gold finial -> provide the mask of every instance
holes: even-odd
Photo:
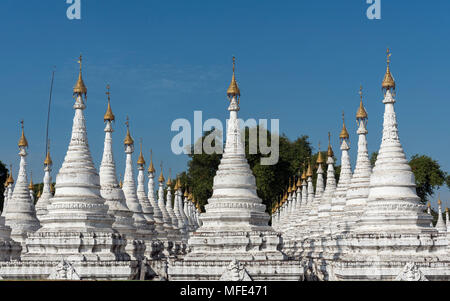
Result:
[[[163,175],[163,165],[162,160],[160,165],[161,171],[161,173],[158,180],[160,183],[164,183],[165,179]]]
[[[295,175],[293,178],[292,189],[291,187],[291,192],[295,192],[296,190],[296,186]]]
[[[26,137],[25,139],[24,130],[24,120],[21,120],[20,122],[22,131],[21,136],[19,140],[18,145],[20,147],[28,147],[28,143]]]
[[[48,140],[47,152],[46,157],[44,161],[44,165],[48,166],[52,165],[52,160],[50,156],[50,140]]]
[[[323,158],[322,154],[320,150],[320,143],[319,141],[318,148],[318,157],[316,163],[319,164],[319,165],[324,163],[325,162]]]
[[[40,198],[42,194],[41,190],[38,190],[37,195],[36,196],[38,200]]]
[[[34,186],[32,178],[32,172],[30,172],[30,182],[28,188],[29,190],[33,190],[34,192]]]
[[[188,187],[186,187],[184,191],[184,197],[187,198],[188,198],[189,194],[188,191]]]
[[[297,189],[299,187],[301,187],[301,176],[298,176],[296,185]]]
[[[343,123],[343,127],[339,136],[341,140],[342,139],[348,139],[349,137],[348,131],[347,131],[345,123],[345,116],[343,111],[342,115]]]
[[[123,185],[122,174],[120,174],[120,178],[119,185],[120,188],[123,188]]]
[[[440,198],[440,193],[438,196],[438,205],[441,206],[442,202]]]
[[[427,207],[430,208],[431,207],[431,203],[429,202],[428,201]]]
[[[313,175],[312,169],[311,166],[311,162],[308,162],[308,167],[306,175],[308,177],[312,177]]]
[[[10,168],[9,177],[7,178],[7,182],[8,186],[9,184],[13,184],[14,182],[14,180],[12,176],[12,164],[10,164]]]
[[[392,89],[395,90],[395,81],[390,71],[390,58],[391,54],[389,48],[387,50],[387,68],[382,84],[382,89],[388,90]]]
[[[368,117],[368,116],[363,104],[363,99],[362,86],[361,84],[359,93],[360,95],[360,105],[356,114],[356,119],[359,120],[367,119]]]
[[[303,166],[303,171],[301,177],[302,180],[306,180],[307,179],[306,172],[306,164],[304,161]]]
[[[289,178],[288,193],[290,194],[292,192],[291,185],[291,178]]]
[[[154,173],[155,171],[155,170],[152,159],[152,150],[150,150],[150,162],[148,170],[149,173]]]
[[[328,147],[327,156],[330,157],[334,157],[334,153],[331,146],[331,135],[329,131],[328,134],[328,142],[329,140]]]
[[[171,186],[172,185],[171,174],[171,168],[169,168],[169,175],[168,180],[166,184],[167,186]]]
[[[143,156],[142,151],[142,138],[140,138],[140,152],[137,162],[138,165],[142,165],[142,166],[146,164],[146,163]]]
[[[181,181],[179,177],[180,176],[177,176],[177,180],[176,184],[177,186],[177,190],[181,189],[182,188]]]
[[[112,111],[110,103],[110,87],[109,83],[106,87],[107,91],[105,94],[106,94],[108,99],[107,110],[104,116],[104,122],[109,121],[111,122],[115,120],[115,117]]]
[[[127,132],[126,136],[124,140],[124,144],[126,145],[130,145],[134,144],[134,140],[132,138],[130,134],[129,127],[129,118],[127,115],[126,120],[126,122],[125,123],[127,127]]]
[[[233,73],[231,82],[229,87],[227,91],[227,96],[230,98],[234,96],[240,96],[240,91],[235,78],[235,58],[233,55]]]
[[[82,76],[82,56],[81,54],[78,61],[79,65],[79,76],[75,86],[73,89],[73,93],[74,95],[76,94],[83,95],[84,93],[85,97],[87,93],[87,89],[83,81]]]

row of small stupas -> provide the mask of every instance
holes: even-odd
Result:
[[[48,149],[44,163],[43,190],[38,192],[36,206],[34,201],[33,183],[28,184],[27,165],[26,161],[28,144],[22,122],[22,132],[19,142],[20,167],[15,185],[11,172],[5,181],[4,207],[0,219],[0,260],[7,261],[0,269],[0,275],[4,278],[49,278],[52,267],[62,266],[74,270],[73,262],[88,263],[76,268],[78,277],[85,278],[128,279],[142,269],[138,264],[144,260],[155,261],[164,258],[179,256],[186,253],[186,245],[189,234],[197,229],[201,224],[199,217],[199,204],[194,200],[194,196],[185,189],[183,194],[180,179],[167,181],[167,194],[165,194],[165,181],[162,170],[158,180],[159,184],[156,197],[154,183],[155,169],[151,158],[148,170],[147,194],[145,186],[145,162],[142,152],[142,144],[137,162],[138,172],[136,184],[132,158],[134,144],[127,119],[127,132],[124,142],[126,157],[126,164],[123,183],[118,181],[116,175],[116,166],[112,149],[112,139],[114,115],[111,109],[109,87],[107,112],[104,116],[105,128],[104,150],[99,174],[95,169],[89,149],[84,114],[87,89],[82,78],[80,57],[80,70],[78,80],[73,91],[76,100],[74,105],[75,113],[70,144],[62,166],[57,176],[53,191],[51,172],[53,163]],[[101,268],[95,261],[105,261]],[[14,262],[20,258],[22,264]],[[157,270],[165,267],[153,266]]]
[[[438,221],[433,228],[429,203],[427,212],[416,193],[414,176],[408,163],[399,140],[396,115],[394,110],[395,82],[390,71],[390,54],[388,50],[387,70],[382,84],[385,108],[382,141],[374,168],[370,164],[366,139],[368,115],[363,104],[362,87],[360,104],[356,114],[358,142],[356,166],[352,173],[349,155],[349,134],[344,123],[339,136],[341,144],[341,169],[338,183],[336,183],[334,165],[334,153],[329,142],[326,161],[319,149],[317,161],[317,177],[315,190],[313,184],[313,172],[310,161],[304,168],[301,177],[291,182],[288,189],[280,201],[275,202],[272,212],[272,224],[275,229],[283,233],[284,244],[283,251],[303,261],[306,269],[305,276],[310,279],[347,280],[440,279],[450,280],[449,252],[450,248],[450,226],[448,212],[446,207],[446,224],[442,215],[441,200],[438,201]],[[326,183],[324,183],[324,171],[322,164],[326,164]]]

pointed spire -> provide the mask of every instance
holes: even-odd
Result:
[[[291,178],[289,178],[288,193],[290,194],[292,192],[291,183]]]
[[[44,165],[47,166],[51,166],[53,162],[52,161],[50,154],[50,139],[48,142],[46,157],[44,161]]]
[[[14,180],[12,174],[12,164],[10,164],[10,170],[9,175],[7,179],[7,184],[10,185],[14,183]]]
[[[140,152],[137,162],[138,165],[143,165],[141,166],[145,165],[146,162],[145,162],[142,152],[142,137],[140,140]]]
[[[304,161],[303,166],[303,171],[301,177],[302,180],[306,180],[307,179],[306,172],[306,164]]]
[[[154,173],[155,171],[155,170],[152,158],[152,150],[150,150],[150,163],[148,168],[148,172],[150,173]]]
[[[327,156],[330,157],[334,157],[334,153],[332,148],[331,145],[331,135],[329,131],[328,133],[328,142],[329,140],[328,147]]]
[[[393,77],[390,71],[390,58],[391,54],[389,48],[387,50],[387,67],[386,71],[382,84],[382,89],[387,91],[393,89],[391,90],[395,90],[395,82]]]
[[[184,197],[187,198],[188,198],[189,194],[188,191],[188,187],[186,187],[184,193]]]
[[[19,140],[18,145],[20,147],[28,147],[28,143],[26,138],[24,134],[24,121],[22,120],[19,122],[21,123],[21,127],[22,131],[21,136]]]
[[[368,116],[363,104],[363,99],[362,86],[361,84],[359,93],[360,95],[360,105],[356,114],[356,119],[359,120],[364,120],[368,118]]]
[[[235,96],[240,96],[240,91],[235,78],[235,58],[233,55],[233,73],[231,82],[227,92],[228,97],[231,98]]]
[[[160,183],[164,183],[165,179],[163,175],[163,164],[161,161],[160,167],[161,169],[161,173],[158,179],[158,180]]]
[[[111,122],[115,120],[115,117],[112,111],[110,103],[110,85],[108,84],[106,88],[107,90],[107,92],[105,94],[107,95],[108,101],[107,110],[104,116],[104,122],[109,121]]]
[[[120,188],[123,188],[123,183],[122,174],[120,174],[120,178],[119,185]]]
[[[30,190],[34,190],[34,186],[32,178],[32,172],[30,172],[30,182],[28,188]]]
[[[169,167],[169,175],[168,180],[166,184],[167,186],[171,186],[172,185],[171,174],[171,170]]]
[[[323,158],[322,154],[320,150],[320,143],[319,141],[318,148],[318,157],[316,163],[319,164],[319,165],[324,163],[325,162]]]
[[[342,115],[343,123],[343,127],[341,131],[339,136],[341,140],[347,139],[349,138],[349,134],[346,128],[345,121],[345,115],[343,111]]]
[[[126,124],[127,128],[127,132],[126,136],[124,140],[124,144],[126,145],[130,145],[134,144],[134,140],[132,138],[130,134],[129,127],[129,117],[127,116],[125,124]]]
[[[306,175],[308,177],[312,177],[313,175],[313,174],[311,166],[311,162],[309,162],[308,165],[308,167]]]
[[[86,96],[87,92],[87,89],[83,81],[82,76],[82,56],[81,54],[78,61],[79,65],[79,76],[75,86],[74,86],[73,90],[73,94],[76,95],[76,94],[81,96],[82,95]]]

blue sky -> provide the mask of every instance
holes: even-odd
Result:
[[[312,1],[217,0],[213,1],[159,1],[81,0],[82,9],[81,20],[68,20],[65,0],[28,1],[2,0],[0,4],[0,82],[3,115],[0,122],[3,133],[0,157],[3,162],[14,164],[16,174],[18,165],[17,142],[20,133],[19,120],[24,118],[29,145],[29,167],[33,171],[35,183],[41,181],[45,147],[45,129],[51,70],[56,66],[50,133],[55,176],[62,163],[68,145],[73,115],[72,88],[76,80],[78,67],[76,59],[81,52],[84,58],[84,79],[88,89],[88,105],[86,113],[90,146],[96,166],[100,164],[103,147],[103,115],[106,108],[105,85],[110,83],[112,107],[116,116],[114,148],[119,173],[124,169],[123,139],[125,134],[124,117],[130,116],[131,131],[136,142],[143,137],[146,159],[152,147],[156,163],[161,161],[175,173],[186,169],[187,156],[171,154],[170,143],[175,133],[170,130],[171,122],[179,117],[193,120],[193,110],[203,110],[203,119],[214,118],[225,120],[227,103],[226,92],[231,76],[231,56],[237,56],[237,78],[242,92],[240,117],[245,118],[280,118],[280,131],[292,139],[303,134],[309,135],[314,146],[320,141],[325,145],[328,131],[333,133],[333,146],[337,151],[342,111],[346,111],[352,144],[351,154],[354,165],[357,143],[354,116],[359,104],[358,87],[363,84],[365,105],[369,115],[369,152],[376,151],[380,145],[383,111],[381,83],[385,70],[385,47],[392,49],[392,70],[398,86],[396,110],[398,115],[400,138],[408,157],[416,153],[428,155],[439,161],[444,170],[450,171],[450,133],[449,71],[450,35],[450,1],[418,1],[382,0],[381,20],[367,20],[365,0],[339,1],[332,0]],[[450,200],[449,189],[441,189],[442,200]]]

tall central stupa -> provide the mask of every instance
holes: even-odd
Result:
[[[255,178],[246,160],[238,116],[240,97],[240,91],[235,78],[235,61],[233,57],[233,73],[231,83],[227,91],[227,95],[230,102],[228,109],[230,113],[228,122],[225,149],[213,183],[213,194],[205,207],[206,212],[200,215],[202,226],[193,233],[188,242],[191,252],[184,257],[182,261],[173,261],[169,266],[169,276],[171,280],[227,280],[227,271],[237,260],[253,280],[298,280],[301,276],[300,268],[296,262],[286,261],[287,256],[280,251],[281,241],[281,236],[268,225],[269,216],[265,211],[265,206],[257,195]]]

